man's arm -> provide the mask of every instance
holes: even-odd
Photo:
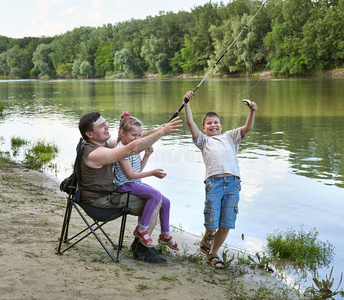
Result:
[[[155,132],[147,136],[134,141],[125,146],[117,148],[113,148],[99,147],[95,150],[90,153],[85,159],[85,163],[90,167],[95,168],[99,168],[104,165],[113,163],[122,160],[126,157],[139,153],[146,149],[158,140],[163,136],[168,135],[174,132],[180,132],[181,130],[179,129],[182,125],[179,117],[177,117]]]
[[[242,128],[241,126],[241,136],[244,137],[248,132],[252,130],[254,124],[255,112],[258,108],[256,103],[254,102],[252,102],[250,106],[249,104],[250,111],[245,124]],[[246,102],[245,105],[247,105]]]
[[[163,125],[159,125],[157,128],[143,132],[141,135],[141,137],[144,137],[149,135],[157,131],[166,125],[167,124],[161,124]]]
[[[191,132],[193,139],[196,140],[199,134],[199,129],[193,119],[191,108],[189,102],[193,97],[196,94],[191,91],[190,91],[186,93],[184,97],[184,103],[185,103],[187,99],[188,101],[185,105],[185,113],[186,121]]]

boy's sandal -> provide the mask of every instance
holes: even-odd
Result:
[[[179,250],[178,244],[174,241],[173,245],[171,242],[172,238],[171,234],[169,237],[169,238],[164,237],[161,233],[159,236],[158,242],[161,244],[166,245],[170,248],[176,251],[180,251]]]
[[[148,232],[148,231],[139,232],[138,227],[136,227],[133,233],[135,237],[139,238],[139,240],[144,246],[149,247],[149,248],[154,246],[153,242],[152,244],[152,239],[149,237]],[[151,241],[151,245],[150,243]]]
[[[212,242],[214,238],[215,235],[210,235],[206,232],[203,237],[203,238],[200,243],[200,249],[202,253],[207,254],[208,254],[212,245]],[[209,243],[206,241],[208,241],[212,241]]]
[[[217,269],[223,269],[225,266],[223,261],[218,258],[220,257],[216,254],[207,254],[207,263],[211,265],[213,267]]]

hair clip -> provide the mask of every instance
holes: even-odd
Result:
[[[130,114],[128,113],[124,113],[122,116],[122,118],[130,117]]]

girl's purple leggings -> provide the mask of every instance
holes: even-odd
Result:
[[[169,199],[162,195],[160,192],[149,185],[144,183],[139,183],[129,182],[125,183],[117,188],[118,191],[123,192],[131,190],[131,194],[133,195],[147,200],[146,204],[143,211],[140,221],[140,226],[144,229],[148,229],[149,223],[151,219],[153,213],[155,209],[162,199],[162,204],[159,215],[160,219],[161,227],[161,233],[165,234],[169,234],[170,231],[169,226],[169,219],[170,203]]]

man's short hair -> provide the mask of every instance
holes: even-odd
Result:
[[[84,140],[87,141],[88,139],[86,132],[93,131],[93,123],[97,121],[101,115],[100,114],[99,112],[90,112],[81,117],[79,121],[79,130]]]
[[[208,112],[203,116],[202,121],[202,126],[204,126],[205,120],[207,117],[218,117],[221,125],[221,119],[219,115],[217,113],[213,112]]]

